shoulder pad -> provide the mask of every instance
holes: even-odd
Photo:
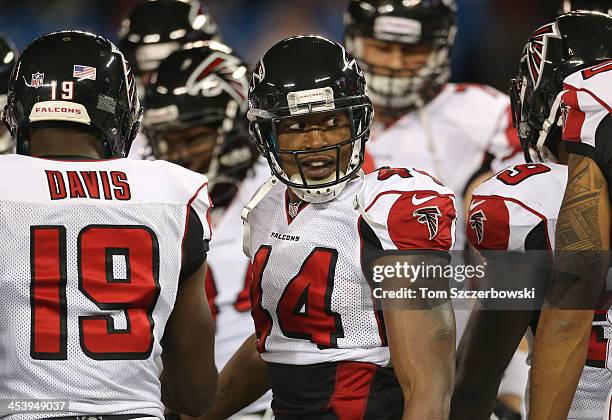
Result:
[[[520,252],[534,247],[527,243],[528,239],[534,243],[545,244],[544,249],[550,249],[553,244],[554,228],[567,181],[567,169],[564,165],[550,164],[521,164],[503,170],[483,183],[474,191],[468,212],[467,235],[472,245],[479,250],[504,250]],[[541,223],[545,237],[528,238]]]
[[[362,195],[358,198],[362,217],[370,226],[381,243],[383,249],[423,249],[450,250],[454,241],[454,226],[456,215],[453,192],[426,173],[413,168],[383,168],[365,177]]]

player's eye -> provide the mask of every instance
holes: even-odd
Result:
[[[377,44],[376,46],[375,44],[375,49],[376,49],[380,52],[386,53],[391,51],[391,47],[385,44]]]
[[[334,128],[339,126],[340,124],[340,122],[338,117],[331,117],[325,121],[324,126],[327,128]]]
[[[304,123],[295,121],[296,122],[289,122],[288,125],[288,130],[293,131],[300,131],[304,130],[305,126]]]

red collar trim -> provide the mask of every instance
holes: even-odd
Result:
[[[292,224],[291,223],[299,214],[309,203],[305,201],[303,201],[299,204],[297,212],[294,218],[289,213],[289,206],[290,202],[289,200],[288,187],[285,191],[285,196],[284,207],[287,219],[288,224]]]

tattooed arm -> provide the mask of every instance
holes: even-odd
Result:
[[[530,395],[530,419],[539,420],[567,418],[575,390],[586,359],[589,334],[595,306],[604,285],[608,264],[608,253],[596,251],[609,250],[610,208],[607,183],[598,165],[591,158],[570,154],[568,181],[556,228],[556,247],[555,274],[538,325],[533,354]]]
[[[216,394],[211,409],[197,420],[227,419],[259,398],[270,388],[268,381],[266,364],[256,349],[256,338],[254,333],[240,347],[224,367],[219,375],[219,381]],[[194,418],[182,415],[182,420],[196,420]]]

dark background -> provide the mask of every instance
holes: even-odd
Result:
[[[453,81],[485,83],[503,91],[507,90],[508,80],[516,71],[521,50],[529,35],[539,26],[554,18],[561,0],[458,0],[458,22],[459,30],[453,54]],[[255,62],[261,53],[277,41],[290,35],[309,33],[319,33],[341,42],[343,33],[342,14],[347,0],[202,0],[219,22],[223,39],[250,63]],[[139,0],[0,0],[0,31],[14,40],[20,50],[35,37],[55,30],[70,29],[90,30],[116,41],[116,33],[122,19]]]

